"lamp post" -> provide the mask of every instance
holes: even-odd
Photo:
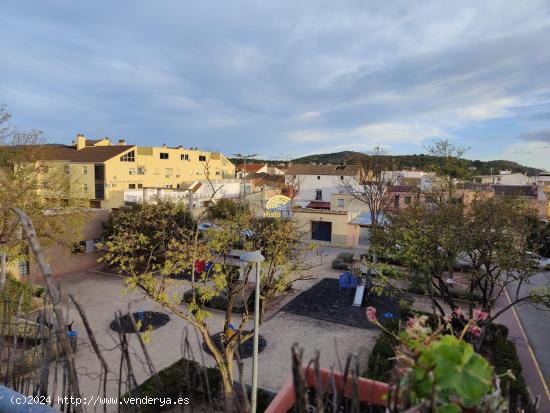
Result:
[[[260,285],[260,265],[265,259],[259,250],[254,251],[241,254],[240,259],[245,262],[256,264],[256,282],[255,291],[254,314],[254,326],[253,349],[253,365],[252,378],[251,401],[251,413],[256,413],[257,397],[257,384],[258,362],[259,331],[259,315]]]
[[[240,159],[244,160],[244,169],[242,177],[244,183],[243,185],[244,199],[246,202],[246,176],[247,172],[246,167],[247,163],[247,159],[251,159],[257,156],[257,154],[248,154],[244,155],[240,153],[237,153],[232,155]]]

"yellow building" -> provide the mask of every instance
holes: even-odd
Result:
[[[70,176],[71,185],[78,186],[82,197],[89,199],[89,207],[109,209],[124,206],[124,190],[152,187],[157,188],[184,188],[191,182],[201,179],[215,179],[234,178],[236,167],[220,152],[211,152],[180,147],[139,147],[135,145],[127,145],[123,139],[114,145],[108,138],[88,141],[84,136],[79,134],[72,146],[48,145],[43,147],[47,164],[60,165]]]

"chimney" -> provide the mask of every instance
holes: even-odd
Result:
[[[79,133],[76,138],[76,149],[79,150],[84,149],[86,146],[86,139],[84,135]]]
[[[164,142],[162,147],[164,148],[167,148],[166,142],[165,144]]]
[[[125,139],[119,139],[118,141],[118,145],[122,146],[126,145],[126,143]]]

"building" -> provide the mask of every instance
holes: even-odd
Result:
[[[76,233],[73,228],[66,229],[71,236],[76,235],[76,242],[71,246],[56,242],[42,242],[45,259],[50,266],[51,274],[55,276],[77,271],[84,271],[98,266],[98,259],[101,255],[96,246],[101,235],[102,225],[109,217],[109,210],[93,209],[78,212],[83,223]],[[8,260],[8,271],[17,278],[38,281],[42,280],[42,274],[33,255],[29,254],[26,258]],[[69,225],[70,219],[66,219],[66,215],[57,215],[50,218],[59,222],[55,225]]]
[[[71,184],[80,186],[82,197],[89,200],[89,207],[109,209],[124,206],[124,190],[129,189],[156,188],[174,189],[187,187],[191,183],[205,178],[219,180],[228,178],[233,179],[235,175],[235,167],[222,153],[179,147],[143,147],[135,145],[127,145],[123,139],[114,144],[109,139],[87,140],[84,135],[79,134],[72,145],[43,145],[44,161],[62,166],[70,176]]]
[[[550,211],[549,201],[548,195],[550,192],[546,192],[543,187],[534,184],[532,185],[493,185],[492,188],[495,197],[512,197],[526,201],[531,207],[537,211],[539,218],[544,219],[548,219]]]
[[[196,180],[185,185],[181,184],[179,188],[152,188],[146,187],[138,189],[124,189],[124,205],[130,205],[141,202],[155,202],[157,199],[170,200],[186,203],[191,209],[207,207],[209,202],[214,202],[222,198],[238,198],[240,194],[241,184],[240,180],[236,179],[226,179],[222,180]]]
[[[246,164],[238,164],[236,167],[236,173],[238,178],[242,178],[246,177],[251,174],[260,173],[268,173],[268,164],[262,164],[248,163]]]
[[[475,181],[482,184],[499,185],[528,185],[533,184],[534,180],[526,175],[521,173],[513,173],[507,170],[506,171],[502,171],[497,175],[484,175],[476,177]]]
[[[342,193],[342,186],[345,184],[353,184],[360,176],[361,170],[359,166],[353,165],[293,165],[286,170],[285,175],[285,185],[294,189],[293,190],[294,205],[306,207],[311,201],[330,203],[332,195]]]

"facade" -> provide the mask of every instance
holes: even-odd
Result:
[[[175,148],[165,146],[159,147],[139,147],[135,145],[127,145],[123,139],[114,145],[108,138],[96,140],[88,140],[82,135],[78,135],[73,145],[44,145],[45,162],[62,166],[70,176],[71,185],[80,187],[82,198],[89,200],[89,207],[109,209],[124,206],[124,189],[161,188],[174,189],[186,187],[192,182],[207,178],[215,180],[235,177],[235,167],[223,154],[195,149]]]
[[[268,173],[268,164],[262,164],[248,163],[246,164],[238,164],[236,167],[237,178],[241,178],[246,177],[251,174],[260,173]]]
[[[330,202],[332,195],[342,193],[342,185],[346,183],[351,183],[360,176],[360,167],[355,165],[293,165],[286,170],[285,175],[285,185],[294,188],[294,204],[305,207],[311,201]]]
[[[76,242],[71,248],[55,242],[43,243],[44,255],[46,260],[50,267],[52,275],[56,276],[77,271],[85,271],[99,265],[97,260],[101,256],[95,244],[99,241],[102,229],[102,224],[109,218],[109,211],[96,209],[81,212],[83,221],[77,235],[78,237]],[[25,280],[38,281],[42,280],[42,274],[34,257],[31,253],[29,259],[11,260],[8,261],[8,271],[17,278]],[[63,216],[56,216],[51,219],[63,220]]]
[[[476,179],[477,182],[482,184],[501,185],[531,185],[534,181],[533,179],[521,173],[511,173],[511,171],[500,171],[499,175],[486,175],[478,176]]]

